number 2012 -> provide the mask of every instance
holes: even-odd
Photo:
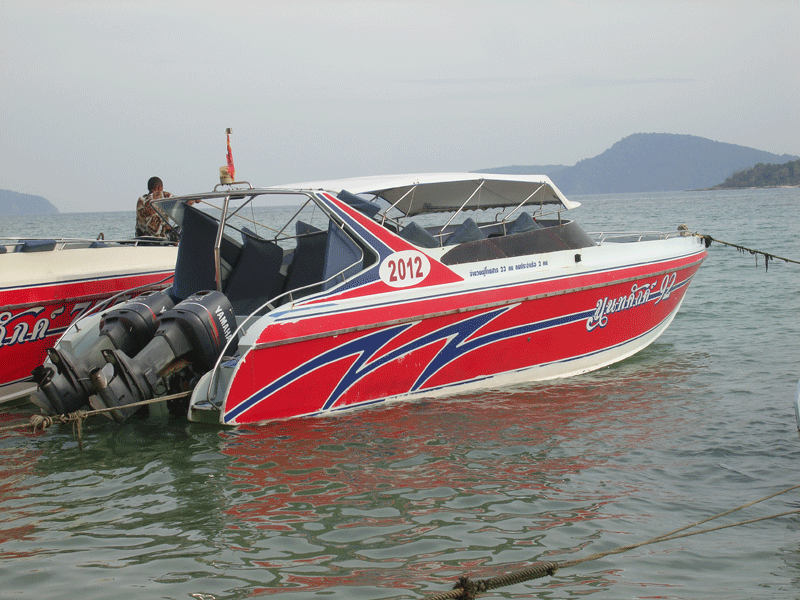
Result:
[[[395,253],[385,258],[380,267],[380,278],[391,287],[406,287],[417,284],[424,280],[430,272],[430,262],[427,256],[420,252],[412,250],[403,250]]]
[[[422,260],[420,256],[408,257],[408,260],[400,260],[395,263],[394,259],[389,259],[388,264],[390,275],[390,282],[394,282],[404,280],[408,277],[414,279],[421,279],[424,277],[422,269]]]

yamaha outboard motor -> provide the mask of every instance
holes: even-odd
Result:
[[[101,317],[99,338],[86,352],[77,357],[65,350],[48,349],[48,356],[56,371],[49,367],[41,366],[34,370],[33,375],[39,389],[30,399],[48,414],[64,414],[76,410],[86,403],[93,390],[88,373],[107,364],[101,351],[109,349],[119,349],[133,356],[147,345],[157,330],[159,317],[163,312],[172,308],[175,303],[165,291],[145,293],[109,311]]]
[[[140,407],[127,405],[163,395],[176,393],[192,389],[202,375],[212,368],[224,350],[234,353],[237,340],[231,341],[235,333],[236,323],[232,306],[225,295],[217,291],[203,291],[192,295],[162,315],[158,329],[146,347],[133,357],[123,351],[107,349],[103,351],[104,358],[114,368],[97,369],[89,375],[93,379],[95,398],[106,408],[119,408],[110,412],[114,419],[122,422]]]

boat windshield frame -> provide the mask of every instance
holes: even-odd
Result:
[[[221,186],[216,186],[213,192],[174,197],[170,198],[182,203],[201,201],[220,212],[219,223],[214,244],[215,280],[217,291],[222,291],[222,258],[221,251],[225,228],[228,227],[240,233],[245,232],[235,225],[228,223],[231,217],[236,216],[268,230],[275,234],[270,238],[275,242],[299,237],[285,234],[286,228],[297,219],[298,215],[311,203],[323,213],[329,222],[334,223],[339,230],[359,248],[360,255],[359,259],[325,279],[285,292],[266,302],[251,313],[245,321],[267,307],[274,309],[273,302],[286,296],[293,302],[297,292],[320,285],[324,286],[340,277],[354,265],[366,259],[362,246],[366,241],[358,242],[338,215],[317,197],[321,190],[274,188],[254,188],[245,182],[248,187],[240,189],[227,189],[221,192],[217,189]],[[298,208],[279,230],[262,223],[237,214],[256,198],[263,196],[298,196],[305,197],[305,201],[299,203]],[[222,198],[222,207],[218,206],[208,201]],[[245,200],[234,208],[230,205],[232,200]],[[227,188],[231,184],[224,184]]]

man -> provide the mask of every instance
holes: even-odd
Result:
[[[173,241],[177,241],[177,234],[173,229],[158,213],[153,206],[153,201],[159,199],[172,197],[172,194],[163,190],[163,181],[158,177],[151,177],[148,181],[148,194],[142,196],[137,200],[135,237],[156,237],[169,239]]]

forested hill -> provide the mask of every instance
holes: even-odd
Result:
[[[726,179],[723,183],[713,187],[712,189],[723,189],[765,187],[800,186],[800,159],[782,164],[768,164],[758,163],[753,168],[737,172]]]
[[[673,191],[708,188],[719,184],[734,173],[761,163],[781,164],[800,158],[792,155],[778,155],[755,149],[689,135],[657,133],[637,133],[624,138],[600,155],[585,159],[570,167],[558,165],[541,167],[539,174],[548,175],[565,194],[621,193],[628,192]],[[478,172],[529,174],[540,167],[515,166],[482,170]]]
[[[54,206],[46,199],[40,196],[21,193],[8,190],[0,190],[0,214],[5,216],[31,214],[52,214],[59,213],[58,209]]]

